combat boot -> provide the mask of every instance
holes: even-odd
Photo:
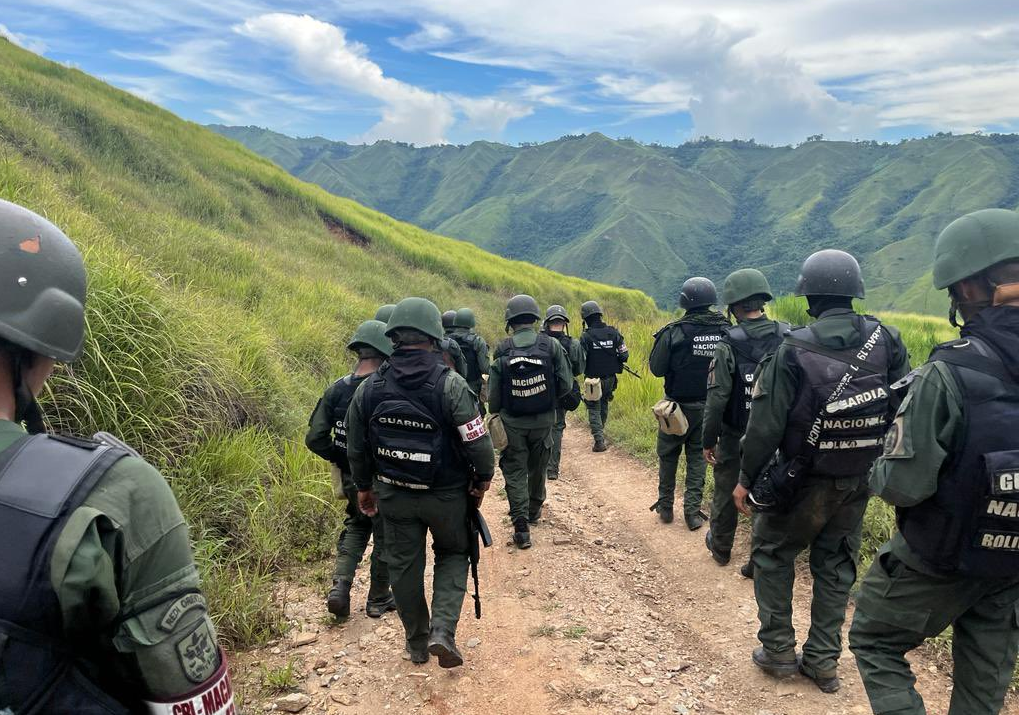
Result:
[[[435,628],[430,632],[428,643],[428,652],[438,658],[440,667],[445,668],[460,667],[463,663],[463,658],[456,646],[453,633],[445,629]]]
[[[706,534],[705,539],[706,546],[712,557],[719,565],[724,566],[730,562],[732,552],[716,549],[711,530],[709,529]]]
[[[823,693],[832,694],[836,692],[840,689],[840,681],[837,673],[837,669],[821,672],[804,663],[801,655],[797,658],[799,672],[806,677],[812,680]]]
[[[558,472],[548,472],[546,476],[547,481],[551,481],[558,480],[559,476]]]
[[[752,652],[752,661],[763,671],[775,677],[784,677],[795,675],[799,669],[798,658],[793,649],[776,655],[766,650],[763,646],[759,646]]]
[[[706,516],[702,511],[698,511],[691,514],[685,514],[685,521],[690,531],[695,531],[702,527],[707,520]]]
[[[600,452],[604,452],[608,449],[605,442],[604,439],[599,439],[595,441],[592,451],[597,453]]]
[[[752,560],[747,560],[749,561],[740,568],[740,574],[745,578],[749,579],[754,580],[755,570],[754,564]]]
[[[335,580],[327,598],[327,607],[330,613],[337,619],[345,619],[349,617],[350,613],[350,596],[351,582],[343,580]]]
[[[513,540],[515,545],[521,550],[530,548],[532,544],[530,539],[529,528],[527,520],[523,518],[518,518],[514,523],[514,530]]]
[[[674,516],[673,506],[670,504],[665,504],[660,500],[653,505],[652,504],[651,510],[657,512],[658,515],[661,522],[665,524],[669,524],[673,522]]]
[[[394,596],[391,590],[388,589],[383,595],[375,597],[369,597],[365,607],[366,614],[371,618],[379,618],[387,612],[395,611],[397,608]]]
[[[427,663],[430,657],[427,647],[415,647],[408,643],[405,645],[405,652],[404,659],[409,660],[413,663],[418,664]]]

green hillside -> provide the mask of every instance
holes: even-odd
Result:
[[[1019,207],[1019,135],[940,136],[895,144],[812,141],[796,147],[767,147],[748,142],[701,141],[676,147],[648,146],[595,133],[520,148],[480,141],[470,145],[418,148],[388,141],[360,147],[320,139],[294,139],[255,127],[216,127],[212,128],[247,145],[298,176],[397,217],[469,241],[505,256],[529,261],[568,273],[644,290],[664,306],[673,306],[682,280],[694,273],[721,280],[733,266],[757,265],[767,271],[780,291],[791,290],[801,258],[820,247],[841,247],[854,252],[862,261],[871,290],[870,305],[921,312],[943,312],[946,300],[929,289],[930,250],[937,233],[953,218],[980,207]]]
[[[55,428],[85,435],[103,429],[123,436],[165,472],[180,500],[191,528],[207,592],[224,636],[236,647],[279,633],[283,621],[273,603],[272,586],[282,567],[296,559],[317,557],[331,548],[339,520],[324,464],[303,447],[303,426],[322,389],[350,366],[345,344],[354,327],[383,304],[410,294],[430,297],[443,307],[473,306],[490,340],[498,336],[505,299],[522,290],[576,311],[580,302],[595,296],[617,315],[633,318],[654,311],[652,301],[641,293],[598,285],[490,255],[467,243],[439,237],[303,183],[240,145],[77,71],[0,41],[0,197],[26,205],[57,223],[83,248],[90,273],[87,347],[82,362],[57,372],[47,409]]]

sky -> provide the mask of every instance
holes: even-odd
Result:
[[[262,126],[293,136],[318,136],[355,143],[386,139],[424,145],[490,140],[511,143],[548,141],[564,135],[595,132],[673,145],[702,136],[777,144],[797,143],[816,133],[828,138],[895,140],[938,132],[1019,131],[1019,5],[1005,0],[406,0],[12,0],[5,0],[0,19],[0,35],[34,52],[81,69],[196,122]]]

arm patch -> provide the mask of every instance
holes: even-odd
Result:
[[[463,442],[468,443],[478,440],[485,436],[487,433],[483,418],[479,415],[470,421],[457,427]]]

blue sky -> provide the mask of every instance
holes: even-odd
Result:
[[[56,61],[68,63],[200,123],[255,124],[289,134],[361,142],[392,139],[423,145],[484,139],[512,142],[552,140],[564,134],[593,132],[675,144],[702,135],[792,144],[818,132],[832,138],[895,139],[941,131],[1014,131],[1019,123],[1019,9],[998,0],[931,0],[924,2],[873,0],[627,0],[323,0],[315,3],[292,0],[14,0],[0,16],[0,34]]]

